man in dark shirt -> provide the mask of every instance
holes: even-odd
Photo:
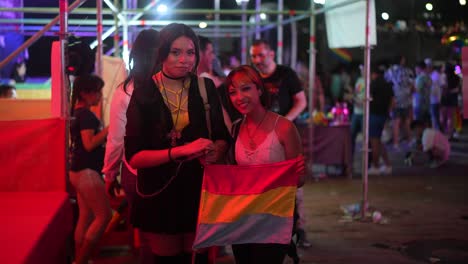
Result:
[[[307,104],[305,93],[302,88],[300,81],[294,70],[287,66],[283,65],[277,65],[274,60],[275,56],[275,52],[271,48],[269,44],[264,40],[256,40],[250,48],[250,52],[252,64],[260,73],[266,88],[270,94],[270,101],[271,105],[270,110],[283,116],[292,121],[294,121],[301,112],[303,112]]]
[[[394,104],[394,95],[392,85],[387,82],[383,76],[384,70],[383,66],[374,66],[372,68],[370,88],[370,94],[372,99],[369,108],[369,135],[372,152],[372,165],[368,172],[370,174],[391,174],[391,166],[385,146],[381,140],[382,133],[385,123]],[[379,167],[379,165],[380,158],[381,156],[385,164]]]

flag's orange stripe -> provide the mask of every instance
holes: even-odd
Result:
[[[208,208],[209,210],[200,212],[199,218],[199,222],[205,224],[209,224],[233,222],[244,216],[252,214],[269,214],[281,217],[293,217],[295,196],[297,187],[293,186],[286,187],[280,187],[261,194],[253,195],[219,195],[210,193],[202,190],[201,203],[203,203],[203,208]]]

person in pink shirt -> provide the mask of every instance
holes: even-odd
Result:
[[[414,132],[419,142],[423,152],[427,153],[429,157],[429,167],[436,168],[440,166],[444,163],[449,159],[450,151],[450,144],[447,138],[443,133],[436,129],[428,128],[424,122],[416,120],[411,123],[411,128]]]

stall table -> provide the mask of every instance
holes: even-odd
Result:
[[[350,127],[347,123],[343,125],[331,126],[321,126],[317,125],[313,126],[313,148],[312,159],[314,164],[333,165],[343,165],[345,169],[344,172],[348,178],[352,178],[352,164],[351,141]],[[304,151],[307,157],[310,157],[309,148],[309,138],[310,128],[306,126],[299,126],[299,129],[303,143]]]

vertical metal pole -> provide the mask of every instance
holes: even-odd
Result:
[[[61,63],[60,80],[61,118],[63,118],[65,122],[64,141],[65,170],[65,180],[68,191],[69,182],[68,178],[69,166],[69,143],[70,113],[70,105],[69,101],[70,97],[70,90],[68,76],[66,73],[66,65],[68,64],[67,55],[68,55],[67,50],[68,40],[67,42],[68,26],[68,0],[60,0],[59,5],[59,10],[60,32],[59,36],[60,46],[60,57]]]
[[[119,20],[116,12],[113,14],[114,18],[114,23],[116,30],[114,33],[114,57],[119,57],[120,53],[120,47],[119,24]],[[114,6],[118,8],[119,8],[120,4],[119,5],[119,0],[114,0]]]
[[[278,25],[277,32],[277,54],[276,59],[278,64],[282,64],[283,62],[283,15],[284,14],[280,13],[277,18],[277,27]],[[284,5],[283,0],[278,0],[278,12],[282,12]]]
[[[311,4],[310,10],[311,12],[310,21],[310,25],[309,48],[309,81],[308,88],[309,95],[308,93],[309,99],[309,113],[312,118],[312,114],[314,106],[314,97],[313,99],[314,94],[313,92],[315,81],[315,75],[316,57],[316,53],[315,44],[316,40],[315,31],[315,11],[314,0],[310,0]]]
[[[103,53],[102,38],[103,29],[102,18],[102,0],[98,0],[96,1],[97,17],[97,39],[98,43],[96,53],[96,71],[97,75],[102,77],[102,57]]]
[[[255,20],[255,39],[260,39],[261,37],[261,30],[260,23],[261,21],[260,16],[261,4],[261,0],[256,0],[256,4],[255,9],[256,9]]]
[[[61,99],[61,116],[67,120],[69,116],[69,92],[68,94],[69,87],[69,83],[68,78],[66,72],[66,67],[68,63],[67,56],[67,48],[68,40],[67,42],[68,26],[68,0],[60,0],[59,5],[59,14],[60,32],[59,36],[60,44],[60,55],[62,70],[61,68],[60,81],[62,90]]]
[[[308,108],[309,114],[309,121],[310,119],[309,126],[308,140],[309,154],[309,165],[312,166],[314,158],[313,155],[313,147],[314,149],[313,142],[314,137],[313,128],[314,126],[313,121],[314,99],[314,94],[313,92],[315,80],[315,66],[316,62],[315,39],[316,41],[315,32],[315,11],[314,0],[310,0],[310,18],[309,53],[309,73],[308,94],[309,104]]]
[[[370,90],[370,73],[371,49],[369,40],[370,36],[370,0],[366,0],[366,17],[365,40],[365,51],[364,55],[365,63],[365,70],[364,74],[365,82],[365,94],[364,107],[363,130],[363,150],[362,169],[363,175],[362,188],[363,194],[362,201],[361,218],[364,219],[365,218],[368,202],[368,169],[369,137],[368,129],[369,123],[369,112]]]
[[[247,3],[246,1],[242,1],[241,3],[242,11],[243,11],[242,16],[242,23],[241,32],[242,30],[241,37],[241,62],[242,64],[246,64],[247,62],[247,26],[246,28],[247,20],[247,15],[245,12],[247,7]]]
[[[215,10],[216,12],[214,16],[215,22],[215,33],[214,46],[215,54],[219,54],[219,32],[220,10],[220,0],[214,0],[214,4]]]
[[[297,63],[297,44],[298,38],[297,27],[297,23],[294,21],[290,23],[291,33],[291,58],[290,63],[289,61],[291,67],[295,67]],[[314,31],[314,35],[315,37],[315,33]],[[315,44],[314,42],[314,46],[315,48]]]
[[[125,20],[122,25],[122,34],[123,46],[122,57],[124,61],[127,66],[129,65],[129,50],[128,31],[128,22],[127,24],[128,19],[128,15],[126,13],[125,15]],[[123,0],[122,2],[123,6],[122,5],[123,10],[127,10],[128,6],[127,4],[127,0]],[[118,30],[118,27],[116,27],[116,30]]]

